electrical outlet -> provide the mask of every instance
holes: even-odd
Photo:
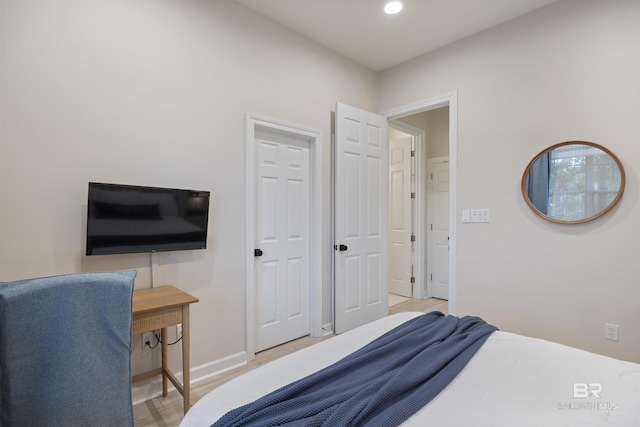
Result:
[[[150,348],[152,344],[153,332],[146,332],[142,334],[142,350],[145,350],[146,348]]]
[[[182,324],[177,324],[176,327],[176,339],[178,339],[182,337]]]
[[[619,326],[614,324],[610,324],[608,322],[605,326],[605,338],[609,340],[618,341],[618,330]]]

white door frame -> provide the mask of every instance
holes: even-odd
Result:
[[[425,265],[422,261],[426,261],[426,236],[427,238],[425,223],[418,219],[425,218],[425,199],[426,195],[424,183],[426,178],[422,157],[426,157],[425,136],[424,130],[399,121],[389,120],[389,126],[401,131],[414,137],[415,157],[415,180],[416,200],[414,208],[414,232],[416,237],[416,241],[414,245],[414,274],[416,286],[414,286],[413,293],[413,298],[420,299],[427,297],[424,292],[426,282]]]
[[[457,91],[453,91],[408,105],[398,107],[379,113],[391,120],[443,107],[449,106],[449,151],[450,167],[449,171],[450,185],[449,210],[450,236],[449,267],[449,294],[448,313],[456,316],[456,258],[457,242],[456,238],[457,218]],[[416,165],[417,173],[426,173],[426,156],[419,156]],[[425,181],[417,175],[418,185],[425,186]]]
[[[246,204],[245,241],[246,335],[246,348],[247,362],[255,359],[255,294],[254,290],[255,278],[254,270],[255,228],[255,160],[255,134],[257,129],[266,130],[308,140],[310,149],[310,292],[309,296],[310,302],[310,334],[315,337],[322,335],[322,214],[322,197],[323,143],[322,132],[251,114],[246,114],[245,121],[245,200]]]

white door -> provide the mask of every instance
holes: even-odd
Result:
[[[257,315],[256,351],[260,351],[308,334],[310,330],[309,322],[310,246],[310,188],[309,141],[273,132],[261,131],[256,133],[256,205],[258,210],[255,227],[257,247],[255,261],[255,292]]]
[[[430,269],[429,273],[431,292],[431,297],[449,300],[449,163],[448,158],[437,158],[429,161],[430,168],[429,199],[429,232],[430,238],[429,263]]]
[[[335,281],[334,298],[335,310],[334,327],[336,333],[341,333],[387,315],[388,311],[388,261],[387,256],[388,238],[389,156],[388,128],[386,118],[342,104],[336,105],[335,175],[335,247]]]
[[[390,141],[390,216],[389,220],[390,230],[389,238],[390,242],[389,253],[389,292],[406,297],[413,297],[411,280],[412,272],[412,249],[411,245],[412,225],[412,201],[411,197],[412,189],[412,163],[411,159],[412,143],[411,136]]]

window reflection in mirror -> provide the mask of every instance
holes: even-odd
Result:
[[[624,188],[624,171],[621,164],[615,155],[603,147],[593,143],[581,141],[573,141],[554,145],[543,151],[530,162],[523,176],[522,191],[526,202],[537,214],[551,221],[565,223],[581,223],[597,218],[612,208],[621,196]]]

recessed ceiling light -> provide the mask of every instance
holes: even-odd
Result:
[[[402,3],[399,1],[392,1],[388,3],[387,3],[384,8],[385,13],[390,14],[395,14],[401,11],[403,7]]]

